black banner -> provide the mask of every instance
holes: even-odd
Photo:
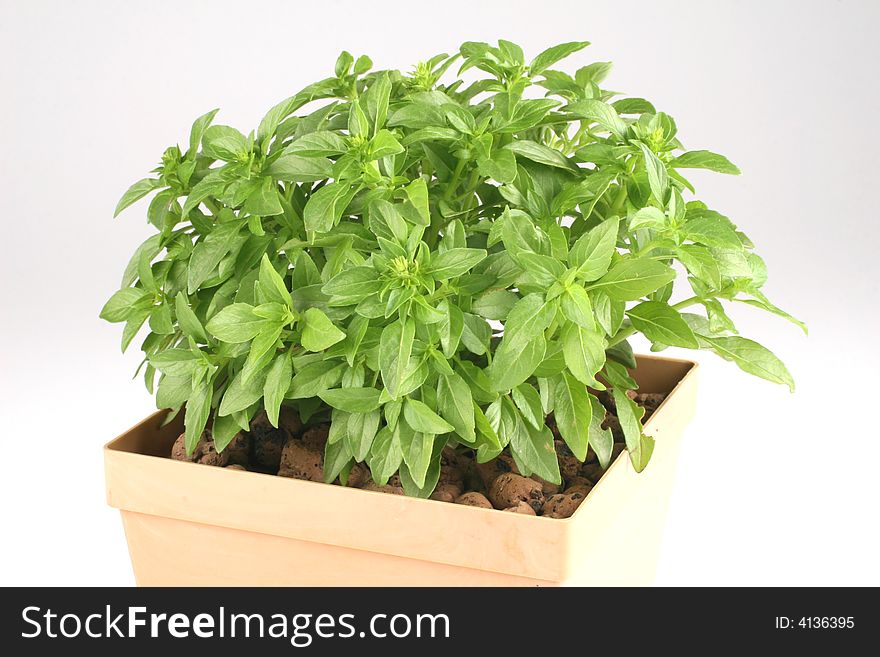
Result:
[[[221,655],[254,647],[261,656],[304,653],[321,655],[366,650],[393,651],[404,647],[423,656],[461,650],[489,650],[492,655],[505,650],[587,654],[600,647],[628,651],[653,648],[732,649],[766,649],[802,647],[838,649],[859,645],[877,633],[878,606],[868,591],[839,589],[155,589],[6,589],[0,597],[0,648],[18,648],[10,655],[37,648],[40,654],[62,654],[62,649],[86,649],[90,655],[119,654],[129,646],[157,648],[165,655],[192,654],[193,648]]]

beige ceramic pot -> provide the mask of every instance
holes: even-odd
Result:
[[[180,420],[161,427],[164,411],[152,415],[104,447],[108,504],[120,509],[138,585],[434,586],[472,586],[645,585],[653,581],[683,430],[695,411],[696,363],[643,355],[633,373],[643,392],[669,393],[667,398],[646,424],[645,431],[657,440],[652,459],[644,473],[635,473],[625,452],[617,458],[572,517],[562,520],[516,514],[248,472],[209,467],[165,458],[181,429]]]

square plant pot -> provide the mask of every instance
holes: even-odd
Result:
[[[182,428],[182,418],[161,427],[166,411],[157,412],[105,446],[106,487],[109,505],[120,509],[135,576],[138,585],[431,586],[474,586],[645,585],[653,582],[683,430],[695,411],[697,366],[694,362],[640,355],[634,374],[642,392],[668,393],[666,399],[645,424],[645,431],[657,440],[651,462],[643,473],[635,473],[625,452],[618,456],[570,519],[552,519],[413,498],[244,471],[229,470],[173,460],[166,456]]]

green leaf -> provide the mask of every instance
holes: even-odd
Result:
[[[495,430],[480,407],[475,402],[474,407],[475,426],[480,452],[484,454],[487,452],[495,452],[495,456],[503,449],[499,438]],[[486,460],[477,460],[482,464]]]
[[[156,179],[145,179],[135,182],[123,195],[119,201],[114,211],[114,218],[118,216],[122,211],[137,201],[156,189],[162,186],[161,181]]]
[[[460,276],[468,271],[488,256],[484,249],[464,248],[452,248],[435,257],[427,271],[435,280],[446,280]]]
[[[568,320],[589,331],[595,331],[596,325],[592,305],[588,294],[584,288],[575,284],[565,290],[561,298],[561,307],[563,314]]]
[[[442,434],[454,431],[455,427],[441,417],[423,402],[413,399],[407,398],[403,410],[405,420],[414,431],[430,434]]]
[[[573,114],[578,117],[598,123],[601,128],[607,130],[619,139],[624,139],[627,127],[626,122],[621,119],[614,107],[606,103],[596,99],[585,99],[568,105],[564,108],[566,112]]]
[[[563,354],[566,365],[571,373],[577,380],[586,385],[595,386],[595,375],[602,367],[605,362],[605,340],[600,333],[587,330],[574,324],[567,324],[562,335]]]
[[[411,480],[414,488],[420,489],[424,486],[431,463],[431,459],[434,449],[434,436],[409,429],[403,421],[399,426],[401,448],[403,452],[403,464],[400,469],[401,473],[405,471]],[[401,484],[403,479],[401,474]]]
[[[187,159],[194,159],[197,151],[200,145],[205,131],[213,120],[219,109],[215,109],[197,118],[192,125],[190,133],[189,144],[189,150],[187,154]]]
[[[510,400],[506,396],[503,400],[503,413],[513,415],[513,430],[510,436],[510,448],[515,460],[521,471],[531,472],[551,483],[561,484],[562,480],[552,434],[546,425],[539,430],[531,428],[524,423],[519,413]]]
[[[404,146],[409,146],[416,143],[424,141],[456,141],[460,136],[456,130],[449,128],[437,126],[428,126],[423,128],[416,130],[407,135],[402,141]]]
[[[272,426],[278,427],[281,404],[289,389],[293,374],[290,350],[277,355],[267,373],[263,391],[265,409]]]
[[[698,169],[706,169],[724,174],[739,175],[741,172],[739,168],[723,156],[706,150],[688,151],[687,152],[673,159],[670,164],[673,168]]]
[[[420,220],[420,225],[428,226],[430,223],[429,198],[427,186],[425,180],[421,178],[417,178],[404,188],[405,193],[409,201],[415,209]]]
[[[297,109],[306,103],[311,98],[306,94],[302,93],[291,97],[287,98],[273,106],[262,118],[257,129],[256,138],[256,142],[261,145],[261,150],[264,152],[268,150],[268,146],[272,139],[277,135],[279,126]],[[282,131],[282,139],[287,134]]]
[[[223,395],[219,410],[221,416],[229,415],[246,409],[261,399],[264,391],[265,373],[261,373],[247,381],[243,375],[243,370],[237,373]]]
[[[508,290],[491,290],[484,293],[475,299],[472,305],[472,311],[487,319],[502,321],[507,317],[512,307],[519,301],[519,297],[514,293]]]
[[[137,279],[139,275],[140,264],[144,258],[150,262],[162,251],[163,247],[160,234],[155,234],[150,237],[141,244],[136,250],[126,267],[120,287],[125,288],[130,287]]]
[[[540,294],[534,293],[521,298],[511,310],[504,325],[505,331],[502,346],[512,349],[525,344],[541,334],[550,326],[556,314],[556,305],[552,302],[545,302]]]
[[[230,416],[218,416],[213,419],[211,431],[215,449],[219,452],[224,451],[240,431],[240,428],[234,417]]]
[[[220,177],[220,172],[215,171],[207,175],[190,190],[182,209],[182,218],[187,219],[189,214],[210,197],[222,195],[228,184],[228,182]]]
[[[637,367],[637,362],[631,346],[627,340],[623,340],[606,349],[606,356],[629,368],[634,369]]]
[[[623,389],[616,387],[612,391],[617,410],[617,414],[625,439],[626,445],[631,461],[636,472],[641,472],[647,465],[653,452],[654,446],[654,439],[643,434],[641,420],[645,410],[628,397]]]
[[[688,220],[680,230],[686,239],[713,247],[742,250],[742,243],[732,223],[724,216],[709,210],[697,210],[688,213]]]
[[[509,390],[527,380],[535,371],[543,360],[546,349],[546,342],[543,336],[539,334],[529,342],[524,343],[506,344],[502,341],[487,371],[493,390],[499,391]]]
[[[153,307],[150,314],[149,323],[150,328],[155,334],[170,335],[175,332],[170,311],[170,307],[167,304],[163,303]]]
[[[401,464],[403,458],[398,425],[393,431],[386,426],[380,429],[374,439],[367,460],[373,480],[379,485],[385,485],[390,477],[397,471]]]
[[[381,375],[385,387],[392,399],[396,399],[407,372],[415,333],[415,325],[411,319],[403,320],[399,319],[385,327],[381,335],[379,351],[379,363]]]
[[[645,165],[647,173],[649,185],[652,193],[659,202],[664,203],[666,192],[668,188],[668,176],[665,165],[651,150],[648,146],[642,143],[637,143],[644,157]]]
[[[179,408],[189,397],[192,391],[192,376],[171,376],[165,375],[160,378],[156,393],[156,406],[161,409],[168,408]]]
[[[531,282],[544,287],[549,287],[564,275],[565,271],[565,267],[557,260],[552,257],[533,253],[523,252],[518,257],[519,262],[526,268],[526,275]]]
[[[693,244],[688,244],[680,246],[676,251],[678,258],[688,271],[691,274],[701,281],[713,288],[721,287],[721,274],[719,270],[718,264],[712,254],[706,247]]]
[[[335,64],[335,73],[336,77],[341,78],[349,73],[354,60],[354,59],[350,53],[346,51],[342,51]]]
[[[312,233],[326,233],[339,223],[343,213],[349,204],[357,189],[350,186],[348,182],[333,182],[322,187],[311,195],[305,206],[303,216],[306,230]]]
[[[536,429],[540,429],[545,426],[545,419],[540,396],[537,390],[531,385],[527,383],[523,383],[513,388],[511,392],[513,400],[526,422]]]
[[[323,477],[324,483],[329,484],[335,481],[340,474],[352,460],[353,456],[350,452],[349,447],[344,441],[337,441],[332,443],[328,441],[325,446],[323,465]]]
[[[656,114],[656,110],[653,104],[642,98],[624,98],[614,102],[613,105],[619,114]]]
[[[666,223],[666,216],[663,211],[658,208],[652,206],[648,206],[638,210],[630,217],[628,226],[630,231],[645,228],[659,229],[664,227]]]
[[[628,368],[624,365],[613,360],[607,360],[603,369],[603,376],[612,386],[630,390],[638,389],[638,384],[630,375]]]
[[[252,341],[242,373],[246,382],[271,362],[276,350],[281,331],[281,326],[274,322],[268,320],[256,337]]]
[[[504,134],[518,133],[539,126],[550,110],[560,105],[559,101],[545,98],[546,99],[521,99],[516,104],[512,117],[497,127],[497,132]]]
[[[301,343],[306,350],[314,352],[321,351],[344,339],[347,335],[335,326],[323,311],[317,308],[308,308],[302,316],[302,332]]]
[[[261,290],[267,302],[274,302],[288,308],[292,308],[292,302],[291,297],[283,278],[272,265],[267,254],[263,254],[260,264],[259,273],[259,282]]]
[[[252,306],[242,303],[233,303],[223,309],[208,322],[206,327],[209,333],[221,341],[234,344],[246,342],[257,336],[270,322],[256,315]]]
[[[495,180],[500,183],[510,183],[515,180],[517,171],[516,166],[516,158],[512,151],[505,149],[500,149],[495,151],[488,157],[479,157],[477,161],[479,171],[481,175]]]
[[[382,199],[376,199],[370,205],[368,218],[370,230],[377,236],[399,244],[405,244],[409,233],[408,225],[401,215],[396,206]]]
[[[476,441],[475,426],[474,403],[470,388],[463,378],[456,373],[440,376],[438,380],[437,393],[437,402],[438,410],[442,418],[454,427],[456,435],[465,442],[472,443]]]
[[[385,125],[392,88],[391,80],[388,73],[383,73],[376,78],[363,95],[362,100],[370,123],[373,127],[373,133],[376,134]]]
[[[315,182],[332,177],[332,162],[324,157],[308,156],[291,153],[286,149],[284,154],[273,162],[265,169],[265,173],[278,180],[289,182]]]
[[[359,388],[336,388],[323,391],[317,394],[321,399],[334,408],[350,413],[368,413],[379,408],[380,390],[369,387]]]
[[[276,301],[271,301],[259,305],[253,308],[253,313],[257,316],[266,319],[275,324],[281,324],[286,323],[289,318],[288,310],[284,304]]]
[[[584,87],[591,83],[600,84],[606,79],[612,68],[612,62],[594,62],[577,70],[575,77],[576,82],[579,86]],[[619,103],[614,103],[616,109]]]
[[[529,71],[532,76],[540,74],[557,62],[582,49],[590,45],[589,42],[583,41],[565,43],[551,47],[545,50],[533,59],[529,66]]]
[[[191,456],[201,437],[210,414],[213,389],[212,381],[209,379],[202,382],[194,388],[187,401],[184,423],[185,427],[185,443],[187,454]]]
[[[589,429],[589,444],[595,453],[602,468],[607,468],[610,463],[613,450],[614,437],[610,429],[602,427],[606,413],[605,408],[597,398],[590,394],[589,399],[591,406],[592,412]]]
[[[440,464],[442,449],[441,441],[434,441],[431,457],[428,466],[422,485],[420,487],[415,481],[409,468],[405,463],[401,465],[399,473],[401,484],[406,495],[412,497],[416,497],[424,499],[428,498],[436,487],[440,476]]]
[[[616,250],[617,237],[619,228],[619,222],[617,218],[612,218],[601,223],[578,239],[573,246],[569,254],[569,263],[578,269],[579,276],[586,281],[593,281],[604,275],[608,270],[612,257]]]
[[[220,262],[233,246],[240,230],[240,224],[236,223],[219,224],[203,239],[194,246],[187,271],[187,294],[194,294],[199,288],[216,270]]]
[[[757,307],[783,318],[787,320],[801,328],[805,335],[808,334],[808,329],[805,323],[799,320],[780,308],[771,303],[767,297],[757,289],[753,289],[748,292],[755,296],[755,299],[751,299],[735,298],[734,301]]]
[[[584,385],[578,381],[567,372],[563,372],[554,379],[553,397],[554,403],[554,417],[561,436],[572,452],[579,461],[585,461],[590,438],[593,409],[588,393]]]
[[[795,386],[793,378],[782,361],[766,348],[754,341],[737,336],[725,337],[714,337],[701,336],[710,346],[712,350],[726,360],[734,362],[741,369],[746,372],[775,383],[786,385],[793,393]]]
[[[573,168],[578,168],[568,158],[559,151],[544,145],[528,140],[516,140],[504,147],[517,155],[538,163],[572,172]]]
[[[358,300],[380,291],[382,287],[382,282],[379,278],[375,269],[368,266],[360,266],[345,270],[335,276],[322,287],[322,293],[346,299]]]
[[[201,322],[188,304],[186,296],[184,292],[179,292],[175,300],[175,311],[178,323],[185,335],[198,342],[207,343],[208,339]]]
[[[243,209],[245,213],[258,217],[279,215],[284,211],[280,201],[276,183],[269,177],[263,177],[259,184],[248,196],[245,202]],[[262,232],[254,231],[257,234],[261,236]]]
[[[204,154],[211,158],[231,162],[246,160],[249,150],[246,138],[237,130],[229,126],[213,125],[205,130],[202,137],[202,145]]]
[[[699,347],[697,339],[690,327],[675,309],[666,304],[653,301],[646,301],[630,309],[627,313],[635,328],[653,342],[665,345],[695,349]]]
[[[342,378],[343,372],[346,367],[345,363],[339,363],[331,361],[319,361],[307,365],[297,371],[291,382],[291,386],[287,396],[293,399],[305,399],[315,397],[320,393],[338,384]]]
[[[359,100],[356,99],[349,104],[348,123],[348,128],[349,134],[353,137],[365,137],[369,131],[369,126],[367,117],[360,104]]]
[[[140,311],[146,311],[149,315],[149,309],[152,305],[153,295],[145,290],[138,288],[123,288],[112,295],[103,307],[100,313],[100,318],[113,323],[126,321]]]
[[[361,462],[367,457],[378,430],[381,419],[381,411],[376,409],[368,412],[354,412],[349,415],[345,440],[348,450],[357,462]]]
[[[169,377],[181,378],[185,378],[192,382],[193,376],[197,366],[203,362],[199,352],[184,348],[170,348],[150,356],[149,360],[153,367]]]
[[[343,154],[349,149],[345,137],[335,132],[322,130],[303,135],[286,146],[283,151],[283,156],[296,155],[313,158],[321,158]]]
[[[658,261],[647,258],[628,258],[620,261],[605,275],[589,287],[593,289],[600,289],[613,300],[630,301],[640,299],[675,279],[675,272],[668,266]]]
[[[463,333],[464,325],[464,316],[460,308],[447,300],[441,303],[440,309],[445,313],[445,319],[439,323],[439,328],[440,338],[443,354],[448,358],[452,358],[457,351]]]
[[[400,422],[397,427],[401,448],[403,460],[407,467],[409,475],[417,488],[423,488],[430,464],[434,445],[434,435],[419,432],[408,426],[406,422]]]
[[[613,336],[621,326],[624,316],[625,302],[616,300],[612,301],[609,296],[600,290],[590,290],[589,295],[593,305],[596,322],[608,336]]]
[[[376,134],[370,142],[370,159],[378,159],[403,152],[404,148],[390,131],[383,129]]]

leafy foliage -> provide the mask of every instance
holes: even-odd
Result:
[[[148,221],[159,231],[136,250],[118,290],[100,313],[107,321],[124,323],[123,350],[146,322],[144,381],[161,407],[185,408],[189,448],[208,425],[221,447],[263,407],[275,424],[282,404],[295,405],[304,418],[329,416],[334,426],[326,457],[331,476],[362,460],[380,484],[398,470],[409,493],[427,496],[435,484],[440,450],[448,441],[473,448],[484,462],[509,447],[523,473],[558,481],[559,469],[544,414],[554,411],[562,436],[580,460],[590,444],[606,463],[611,447],[596,398],[585,389],[613,386],[630,456],[639,471],[649,460],[654,443],[641,431],[641,412],[623,392],[635,385],[623,366],[634,365],[626,339],[638,330],[659,350],[671,346],[712,350],[752,374],[793,387],[786,367],[761,345],[738,336],[722,302],[738,300],[792,320],[761,293],[767,270],[747,237],[726,217],[698,200],[684,200],[694,189],[684,175],[691,167],[738,174],[727,158],[704,150],[683,151],[673,119],[640,98],[619,98],[600,87],[611,66],[604,62],[581,67],[572,75],[554,68],[559,60],[587,46],[585,42],[561,44],[527,62],[519,46],[503,40],[496,45],[466,42],[455,56],[437,55],[405,75],[397,71],[371,71],[370,58],[341,54],[333,74],[274,106],[250,134],[214,122],[216,109],[194,121],[187,150],[167,148],[153,177],[138,181],[121,198],[116,213],[149,194]],[[677,262],[682,266],[693,295],[671,304]],[[459,62],[459,78],[443,83],[453,64]],[[706,315],[682,314],[690,306],[703,306]]]

